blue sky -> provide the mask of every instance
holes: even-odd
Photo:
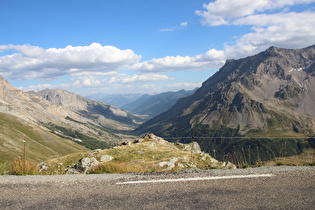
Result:
[[[46,88],[62,88],[85,96],[97,92],[108,93],[154,93],[184,89],[192,89],[197,87],[224,65],[226,59],[237,59],[255,54],[272,46],[287,48],[301,48],[315,44],[315,0],[160,0],[0,0],[0,74],[14,86],[25,91],[30,90],[40,90]]]

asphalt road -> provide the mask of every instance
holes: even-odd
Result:
[[[136,174],[114,175],[110,174],[98,175],[74,175],[52,176],[26,176],[22,177],[12,176],[0,176],[0,209],[315,209],[315,167],[262,167],[252,169],[193,171],[185,171],[174,174],[156,174],[144,175]]]

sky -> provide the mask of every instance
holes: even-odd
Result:
[[[206,80],[222,67],[227,59],[238,59],[256,54],[272,46],[295,49],[315,45],[315,0],[124,0],[0,0],[0,75],[10,82],[15,87],[24,91],[61,88],[85,96],[100,92],[105,94],[156,93],[183,89],[190,90],[200,86]]]

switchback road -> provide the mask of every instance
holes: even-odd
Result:
[[[0,176],[0,209],[314,209],[315,203],[315,167],[262,167],[260,168],[229,170],[210,170],[206,171],[196,170],[188,170],[173,174],[152,174],[148,175],[132,174],[73,175],[51,176]]]

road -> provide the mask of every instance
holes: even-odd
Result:
[[[22,177],[12,176],[0,176],[0,209],[315,209],[315,167],[262,167],[260,168],[230,170],[186,171],[174,174],[154,174],[146,175],[136,174],[114,175],[110,174],[96,175],[74,175],[52,176],[26,176]]]

